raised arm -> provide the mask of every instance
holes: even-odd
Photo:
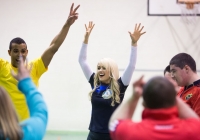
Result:
[[[115,125],[115,120],[119,120],[132,119],[132,117],[136,108],[138,102],[140,97],[141,97],[143,90],[144,81],[143,80],[143,75],[140,79],[133,83],[133,93],[131,97],[127,100],[122,102],[112,115],[109,122],[109,128],[112,128],[113,126],[113,122]]]
[[[41,94],[37,89],[30,77],[30,69],[27,68],[28,65],[26,63],[26,67],[23,63],[22,57],[20,57],[20,60],[17,74],[15,74],[12,72],[13,77],[17,80],[19,81],[18,86],[19,90],[25,95],[28,107],[29,107],[30,114],[30,118],[26,120],[20,124],[22,126],[23,134],[23,139],[25,140],[29,139],[32,140],[36,140],[43,139],[44,135],[45,135],[48,118],[48,113],[46,104]]]
[[[95,24],[92,23],[94,22],[89,22],[89,23],[88,27],[85,23],[86,32],[84,38],[84,39],[79,55],[79,63],[87,80],[89,81],[90,78],[93,72],[92,71],[87,62],[87,46],[90,34]]]
[[[76,13],[76,11],[79,7],[81,5],[78,5],[74,10],[73,8],[74,4],[72,4],[70,10],[70,12],[68,18],[66,22],[62,28],[59,34],[56,36],[55,37],[52,41],[48,49],[46,50],[45,51],[42,55],[42,59],[45,66],[45,67],[49,67],[48,66],[50,63],[54,55],[57,51],[65,39],[68,33],[70,27],[75,21],[78,17],[78,13]]]
[[[131,80],[132,75],[135,68],[137,57],[137,43],[141,36],[142,35],[147,32],[142,32],[142,30],[144,27],[143,25],[141,28],[141,24],[137,25],[136,23],[135,28],[135,29],[133,33],[129,32],[131,39],[132,40],[131,43],[132,47],[131,45],[131,52],[129,61],[128,65],[124,71],[123,75],[121,77],[122,81],[124,85],[129,85],[129,84]]]

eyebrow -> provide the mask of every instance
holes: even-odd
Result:
[[[175,69],[170,69],[170,72],[175,71]]]
[[[23,48],[20,50],[27,50],[27,48]],[[14,50],[18,50],[20,49],[14,48],[12,49]]]

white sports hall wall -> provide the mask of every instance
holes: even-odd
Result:
[[[129,60],[131,40],[128,31],[133,31],[136,23],[141,23],[144,27],[145,33],[138,42],[138,53],[136,68],[131,81],[130,85],[126,91],[125,100],[131,95],[132,89],[132,82],[144,74],[146,80],[155,75],[163,75],[163,70],[168,64],[171,58],[176,54],[182,52],[187,52],[193,56],[197,63],[197,69],[200,70],[200,64],[198,61],[200,57],[200,20],[198,16],[195,24],[189,24],[183,23],[180,16],[147,16],[147,0],[66,0],[0,0],[0,31],[1,35],[0,40],[0,57],[10,61],[10,58],[7,52],[10,40],[16,37],[22,37],[27,43],[29,52],[28,57],[29,61],[41,56],[52,40],[59,32],[64,24],[68,16],[71,3],[76,5],[80,4],[80,8],[76,11],[79,13],[79,18],[71,27],[66,39],[54,57],[46,73],[41,77],[39,89],[42,93],[48,105],[49,113],[49,117],[48,130],[77,131],[87,131],[90,119],[91,111],[91,105],[88,97],[88,93],[91,89],[78,63],[78,57],[85,31],[85,26],[89,21],[93,21],[95,25],[90,37],[88,49],[88,63],[95,72],[97,63],[102,57],[109,57],[114,59],[118,64],[121,75]],[[133,119],[139,122],[142,109],[141,102]]]

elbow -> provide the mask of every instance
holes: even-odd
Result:
[[[85,64],[86,58],[83,57],[79,57],[78,60],[78,61],[81,66],[84,62]]]
[[[79,65],[82,65],[83,61],[82,62],[81,58],[78,59]]]
[[[52,54],[55,54],[58,50],[58,48],[52,48],[51,51]]]
[[[78,61],[80,65],[81,62],[81,58],[79,56]]]
[[[55,44],[51,44],[49,50],[52,54],[55,54],[58,50],[60,46],[61,45]]]

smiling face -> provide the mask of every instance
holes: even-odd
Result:
[[[11,57],[11,62],[12,66],[17,68],[18,66],[20,54],[22,56],[24,61],[25,61],[26,57],[28,53],[27,47],[25,43],[18,44],[14,43],[11,44],[11,48],[12,49],[8,50],[8,52]]]
[[[104,58],[100,60],[97,65],[97,75],[95,75],[99,78],[97,78],[99,82],[105,83],[108,84],[111,82],[113,81],[111,80],[118,80],[119,78],[119,72],[118,67],[114,60],[113,60],[109,58]]]
[[[109,68],[105,68],[107,67],[101,63],[98,63],[97,68],[97,73],[99,81],[106,84],[109,84],[111,80],[110,73],[108,69]]]

